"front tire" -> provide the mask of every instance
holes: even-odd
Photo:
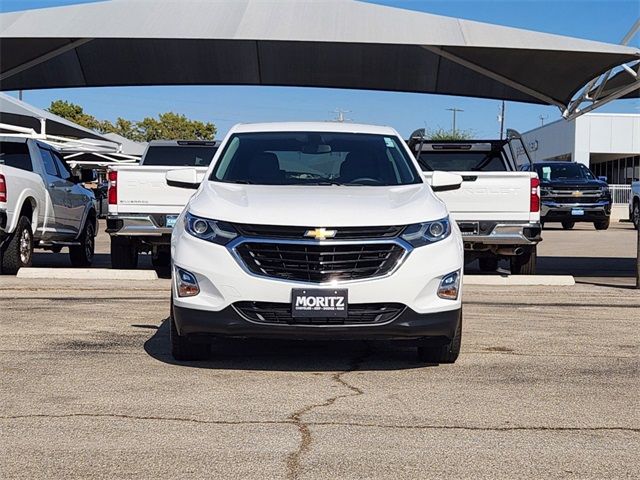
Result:
[[[536,275],[537,255],[537,246],[534,246],[521,255],[513,256],[510,258],[511,270],[511,274],[516,275]]]
[[[0,271],[4,274],[15,275],[20,268],[32,266],[33,255],[33,235],[30,221],[26,216],[20,216],[16,229],[10,236],[6,242],[3,251],[1,268]]]
[[[173,298],[171,301],[170,316],[168,320],[170,323],[170,329],[169,336],[171,353],[175,360],[180,361],[192,361],[203,360],[207,358],[209,351],[209,345],[191,342],[187,337],[179,335],[174,319],[173,308]]]
[[[422,344],[418,346],[418,357],[420,361],[424,363],[445,364],[454,364],[459,355],[461,347],[462,331],[462,310],[460,310],[458,322],[454,336],[450,341],[444,344],[433,344],[428,340],[424,340]]]
[[[607,219],[605,220],[594,222],[594,226],[596,230],[606,230],[609,228],[610,224],[610,219]]]
[[[575,224],[575,222],[571,221],[563,221],[562,224],[563,229],[568,230],[570,230],[574,228]]]
[[[126,237],[111,236],[111,264],[113,269],[135,269],[138,264],[138,254],[137,245],[130,239]]]
[[[631,219],[635,228],[639,230],[640,230],[640,202],[638,201],[634,201],[634,202],[631,215]]]
[[[87,267],[91,265],[94,257],[95,249],[95,228],[93,222],[89,219],[86,220],[83,232],[80,238],[80,245],[69,247],[70,260],[73,267]]]

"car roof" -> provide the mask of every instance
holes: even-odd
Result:
[[[391,127],[341,122],[274,122],[271,123],[236,124],[230,131],[230,133],[246,133],[269,132],[334,132],[375,134],[384,135],[399,136],[398,132]]]

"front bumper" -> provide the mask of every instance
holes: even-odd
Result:
[[[245,319],[232,305],[218,312],[198,310],[174,306],[173,316],[179,334],[188,337],[224,337],[267,338],[364,340],[371,339],[419,339],[427,337],[449,339],[453,337],[461,315],[461,308],[437,313],[419,314],[408,307],[390,323],[375,325],[348,325],[344,326],[328,325],[296,325],[262,324]]]
[[[611,202],[605,201],[595,203],[585,204],[574,203],[568,204],[542,200],[541,209],[541,220],[545,222],[560,222],[564,221],[581,222],[590,222],[602,220],[606,220],[611,215]],[[574,215],[573,212],[577,210],[583,211],[583,215]]]

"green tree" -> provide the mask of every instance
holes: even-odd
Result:
[[[83,108],[76,104],[62,100],[57,100],[52,102],[48,110],[50,112],[86,128],[98,130],[100,122],[94,117],[84,112]]]
[[[135,122],[118,117],[114,124],[107,120],[100,122],[98,129],[101,133],[115,133],[134,141],[145,141]]]
[[[426,139],[432,141],[448,141],[469,140],[473,138],[473,132],[468,130],[462,130],[456,129],[456,132],[439,128],[437,129],[428,131],[426,135]]]

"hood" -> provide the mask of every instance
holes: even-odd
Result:
[[[443,218],[447,215],[446,207],[432,192],[426,184],[386,187],[358,186],[271,186],[230,184],[218,182],[205,182],[191,200],[188,208],[193,215],[236,223],[272,225],[311,226],[323,227],[404,225]]]

